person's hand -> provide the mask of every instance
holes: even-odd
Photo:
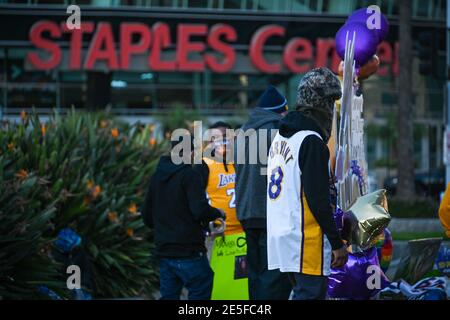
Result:
[[[348,254],[347,249],[345,245],[343,245],[340,249],[334,250],[332,252],[332,260],[331,267],[335,268],[339,268],[343,267],[346,263],[348,259]]]
[[[225,215],[224,211],[220,209],[217,209],[220,211],[221,215],[222,216],[216,219],[217,220],[211,221],[209,222],[209,226],[210,236],[215,237],[219,235],[223,235],[224,232],[226,227],[225,218],[226,218]]]
[[[224,220],[226,220],[226,215],[224,211],[225,210],[219,209],[218,210],[220,211],[221,215],[220,219],[221,218]]]
[[[358,80],[364,80],[368,78],[377,72],[380,64],[380,61],[377,55],[374,55],[366,64],[360,67],[358,75]],[[338,73],[342,78],[343,74],[343,61],[340,62],[338,69]]]

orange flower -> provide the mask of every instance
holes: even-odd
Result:
[[[151,139],[150,137],[149,144],[149,145],[153,147],[154,146],[156,145],[156,140],[153,136]]]
[[[7,147],[9,150],[13,150],[14,148],[14,144],[13,143],[9,143],[8,142]]]
[[[28,172],[26,170],[22,169],[17,173],[16,172],[16,177],[17,177],[21,180],[22,180],[28,177]]]
[[[23,109],[20,114],[20,117],[22,121],[26,120],[27,115],[25,111]]]
[[[116,212],[113,211],[108,213],[108,218],[110,222],[117,223],[119,222],[118,216]]]
[[[106,128],[108,125],[108,121],[106,120],[101,120],[100,123],[100,127],[102,128]]]
[[[128,212],[133,216],[137,215],[137,207],[135,203],[132,203],[128,208]]]
[[[117,128],[113,128],[112,130],[111,128],[111,136],[116,139],[119,137],[119,130]]]
[[[98,197],[98,196],[101,192],[101,189],[99,185],[97,185],[93,188],[92,192],[92,196],[94,199]]]
[[[100,194],[101,192],[101,188],[99,185],[95,185],[93,181],[92,180],[88,180],[87,185],[87,189],[91,198],[93,199],[97,198]]]
[[[45,137],[46,133],[46,128],[45,124],[41,124],[41,132],[43,137]]]
[[[134,230],[131,228],[127,228],[126,233],[129,237],[133,237],[134,235]]]

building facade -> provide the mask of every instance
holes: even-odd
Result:
[[[287,96],[289,103],[294,104],[297,84],[302,75],[313,67],[327,66],[336,72],[340,60],[334,49],[334,36],[349,14],[356,9],[376,3],[391,22],[389,37],[378,47],[381,66],[378,74],[364,83],[365,115],[367,125],[369,166],[389,169],[395,165],[395,118],[398,66],[398,1],[321,0],[85,0],[72,2],[57,0],[2,0],[0,4],[0,103],[2,117],[16,117],[23,110],[35,109],[44,114],[55,108],[63,111],[69,108],[96,110],[108,107],[112,112],[129,118],[152,122],[153,117],[164,114],[176,107],[191,109],[207,117],[241,119],[246,110],[255,105],[258,97],[270,82],[277,87]],[[413,39],[417,46],[423,32],[432,35],[434,49],[428,60],[433,61],[433,72],[424,75],[419,72],[422,61],[414,56],[413,96],[416,124],[416,168],[423,171],[442,168],[442,135],[444,128],[445,56],[446,0],[425,1],[413,0]],[[81,10],[81,29],[70,30],[66,22],[70,15],[66,10],[70,4],[77,4]]]

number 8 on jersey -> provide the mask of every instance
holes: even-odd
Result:
[[[272,170],[268,187],[268,194],[270,199],[272,200],[276,200],[279,196],[282,190],[282,183],[284,175],[283,171],[281,167],[282,166],[278,166]]]

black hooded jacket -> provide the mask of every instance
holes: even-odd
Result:
[[[278,129],[279,122],[282,117],[280,114],[258,107],[251,111],[248,121],[242,127],[243,133],[252,128],[256,132],[260,129],[266,129],[267,136],[256,134],[256,142],[253,146],[257,152],[259,161],[255,164],[250,164],[251,152],[251,140],[247,137],[244,147],[245,153],[242,154],[242,146],[239,145],[239,136],[235,145],[235,150],[234,154],[236,178],[235,188],[236,196],[236,212],[239,220],[245,229],[257,228],[260,229],[266,229],[266,212],[267,176],[260,173],[262,168],[266,169],[268,150],[274,137],[273,133]],[[259,149],[261,138],[266,140],[267,149],[263,155]],[[243,161],[238,160],[243,154]]]
[[[162,156],[154,174],[151,178],[142,212],[144,221],[147,226],[154,229],[154,233],[156,248],[156,254],[161,257],[189,257],[206,250],[204,243],[205,237],[203,229],[209,222],[221,217],[221,212],[209,205],[202,184],[201,177],[193,170],[191,165],[182,164],[177,165],[172,162],[170,156]]]
[[[343,244],[334,220],[330,199],[330,195],[329,156],[329,152],[323,132],[313,119],[304,115],[297,111],[293,111],[280,121],[280,127],[279,132],[282,137],[289,138],[299,131],[310,130],[319,133],[322,139],[314,135],[307,136],[303,141],[299,154],[299,164],[302,174],[301,178],[307,202],[316,220],[323,232],[327,237],[331,245],[333,250],[341,248]]]

